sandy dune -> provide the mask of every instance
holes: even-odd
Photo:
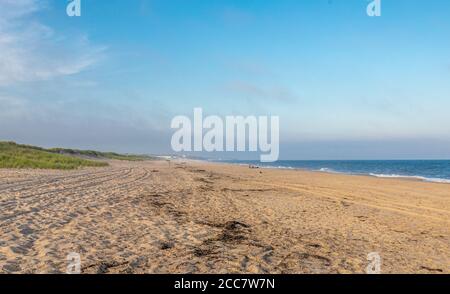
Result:
[[[112,161],[110,167],[65,172],[57,171],[0,170],[0,273],[58,273],[66,271],[66,255],[74,251],[81,255],[83,273],[363,273],[368,263],[367,256],[370,252],[378,252],[382,257],[382,273],[450,273],[450,185],[401,180],[292,171],[249,169],[245,167],[194,162],[185,163],[149,162],[134,163]]]

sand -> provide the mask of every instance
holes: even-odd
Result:
[[[70,171],[0,170],[0,273],[65,273],[68,263],[65,257],[73,251],[81,255],[81,273],[365,273],[368,264],[367,255],[376,251],[381,258],[381,273],[450,273],[450,185],[415,181],[284,170],[256,169],[240,166],[189,161],[185,162],[130,162],[111,161],[109,167]]]

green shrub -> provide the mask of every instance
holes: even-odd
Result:
[[[17,144],[13,142],[0,142],[0,168],[21,168],[44,169],[58,169],[67,170],[76,169],[80,167],[97,167],[106,166],[109,165],[105,162],[96,161],[83,159],[67,155],[54,153],[48,150],[38,147]]]

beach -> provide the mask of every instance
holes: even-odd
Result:
[[[450,184],[293,170],[251,168],[244,166],[187,160],[130,162],[110,160],[108,167],[84,168],[73,171],[26,170],[0,169],[0,273],[66,273],[68,264],[67,256],[72,253],[80,254],[82,273],[360,273],[365,273],[371,252],[381,257],[380,273],[450,273]]]

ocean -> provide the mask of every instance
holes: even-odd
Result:
[[[273,163],[262,163],[258,161],[250,161],[234,160],[224,162],[239,164],[249,165],[249,164],[265,168],[297,169],[333,173],[337,173],[357,175],[366,175],[385,178],[410,178],[429,182],[450,183],[450,160],[319,160],[315,161],[297,160],[284,160]]]

